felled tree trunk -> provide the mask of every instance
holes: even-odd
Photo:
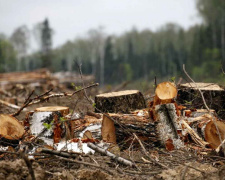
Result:
[[[122,150],[128,148],[133,139],[132,138],[134,133],[143,141],[147,143],[149,146],[153,146],[157,145],[159,141],[158,139],[158,135],[155,127],[157,123],[143,116],[139,116],[134,114],[117,114],[109,113],[109,119],[106,115],[105,120],[105,124],[103,118],[102,131],[102,135],[108,143],[110,141],[114,143],[115,140]],[[106,123],[109,122],[111,123]]]
[[[96,111],[97,113],[99,109],[101,112],[110,113],[119,113],[117,112],[125,113],[129,113],[137,109],[142,109],[146,107],[145,101],[143,96],[142,93],[137,90],[125,90],[127,91],[112,92],[110,93],[100,94],[95,97]]]
[[[11,146],[19,143],[19,141],[22,137],[25,131],[24,132],[24,127],[21,125],[17,119],[9,115],[4,114],[0,114],[0,134],[1,138],[0,143],[2,145],[11,145]]]
[[[158,105],[155,107],[156,121],[158,121],[157,132],[158,130],[161,142],[166,148],[168,150],[178,149],[183,146],[183,144],[179,137],[178,132],[179,129],[177,121],[178,119],[176,112],[176,108],[174,104],[172,103],[168,103],[170,104],[166,104]]]
[[[205,114],[205,115],[192,119],[192,123],[190,125],[199,135],[201,137],[206,141],[208,142],[210,147],[214,149],[216,149],[222,142],[225,138],[225,123],[221,121],[220,121],[215,117],[208,114]],[[193,120],[196,119],[196,121]]]
[[[64,118],[68,113],[69,115],[69,109],[68,107],[56,106],[51,106],[47,107],[42,107],[35,109],[35,111],[32,116],[29,123],[30,123],[30,127],[31,133],[37,136],[42,137],[53,139],[54,143],[58,143],[61,139],[63,137],[65,137],[65,135],[68,135],[69,131],[67,125],[67,123],[62,122],[66,119]]]

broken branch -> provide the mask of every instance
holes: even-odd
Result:
[[[122,164],[132,167],[135,167],[134,163],[132,163],[132,162],[121,157],[119,157],[108,151],[101,148],[97,146],[92,143],[88,143],[88,147],[89,147],[94,150],[102,154],[109,156],[110,158],[115,160]]]

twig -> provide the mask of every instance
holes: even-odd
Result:
[[[136,171],[124,170],[125,173],[133,174],[144,175],[155,175],[161,173],[161,171],[157,171],[147,172],[142,172]]]
[[[75,158],[82,153],[72,153],[60,151],[52,150],[44,148],[39,148],[37,151],[41,153],[43,153],[55,155],[68,158]]]
[[[158,162],[149,156],[148,153],[145,148],[141,141],[136,135],[134,132],[133,134],[135,138],[139,143],[142,148],[143,151],[146,156],[154,163],[158,165],[167,169],[168,169],[170,168],[165,165],[159,162]]]
[[[88,147],[102,154],[109,156],[110,158],[115,160],[118,161],[118,162],[131,167],[135,167],[134,163],[133,163],[130,161],[121,157],[119,157],[112,153],[97,146],[92,143],[88,143]]]
[[[32,169],[32,164],[28,158],[27,155],[26,156],[24,152],[21,152],[21,156],[24,160],[28,168],[29,172],[29,173],[31,176],[32,180],[36,180],[33,168]]]
[[[182,172],[181,176],[181,180],[185,180],[185,176],[187,172],[188,168],[186,165],[184,169]]]
[[[114,173],[107,169],[99,165],[98,165],[91,163],[80,161],[69,159],[58,156],[56,156],[57,158],[68,162],[74,163],[81,164],[94,167],[99,168],[107,172],[112,175],[114,174]]]
[[[208,143],[203,140],[201,140],[203,139],[199,137],[198,134],[196,134],[194,130],[183,120],[181,120],[181,123],[185,126],[188,131],[188,132],[192,138],[194,142],[200,145],[200,146],[205,148],[207,144],[208,145],[210,144]]]
[[[208,111],[208,112],[212,117],[213,122],[216,128],[217,132],[219,136],[220,141],[222,144],[222,140],[220,132],[216,123],[214,122],[216,121],[213,116],[206,102],[203,94],[201,90],[200,90],[195,82],[189,75],[186,71],[185,66],[185,64],[183,64],[183,70],[186,75],[195,85],[200,94],[203,101],[203,103],[205,107]]]
[[[122,129],[125,129],[123,130],[132,136],[132,133],[131,133],[124,128],[123,127],[122,125],[113,118],[108,115],[108,114],[103,112],[97,108],[95,107],[96,110],[104,115],[108,118],[112,120],[113,122],[118,124]],[[92,100],[88,97],[86,91],[86,87],[84,90],[85,94],[84,92],[86,98],[91,105],[93,104]],[[83,85],[84,87],[84,82],[82,78],[82,74],[81,65],[80,67],[78,63],[77,65],[78,65],[79,72],[81,77],[82,83],[83,81]]]
[[[15,109],[19,109],[22,108],[14,104],[9,103],[0,99],[0,104],[2,104],[11,108]]]
[[[72,93],[64,93],[52,94],[44,97],[28,104],[28,106],[30,106],[34,104],[40,103],[46,101],[51,98],[56,97],[62,97],[67,96],[71,97],[77,93],[85,89],[86,89],[100,85],[97,83],[93,83],[95,84],[92,84],[88,86],[82,88],[78,90],[77,90],[71,94]]]
[[[37,99],[39,99],[46,95],[50,93],[53,89],[48,90],[50,91],[45,92],[45,93],[38,96],[36,96],[36,97],[31,99],[32,94],[33,96],[34,91],[35,90],[33,90],[25,101],[22,107],[16,112],[12,114],[13,117],[18,116],[25,107],[29,106],[29,104],[33,101]]]

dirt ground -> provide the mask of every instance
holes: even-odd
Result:
[[[36,179],[40,180],[45,179],[49,179],[70,180],[74,179],[85,180],[112,180],[123,179],[127,180],[150,179],[166,179],[170,180],[175,179],[225,179],[225,158],[219,156],[212,152],[205,155],[201,152],[187,147],[184,149],[167,152],[163,147],[155,147],[147,150],[151,157],[158,159],[159,162],[168,167],[167,169],[149,161],[142,151],[141,147],[131,147],[123,151],[120,156],[128,159],[135,163],[135,167],[128,167],[112,160],[108,157],[97,153],[83,157],[77,157],[78,160],[94,164],[100,164],[99,168],[91,166],[68,162],[60,159],[54,156],[43,157],[36,158],[32,164]],[[0,154],[1,159],[0,164],[0,179],[14,180],[25,179],[31,179],[26,163],[17,155],[8,153],[3,155]],[[75,111],[84,113],[88,110],[93,110],[92,106],[84,97],[82,93],[72,98],[65,97],[61,98],[52,98],[47,102],[28,107],[28,111],[32,111],[37,107],[53,105],[69,106],[72,111],[76,103]],[[13,109],[0,105],[0,113],[10,114],[16,111]],[[25,120],[25,114],[23,111],[17,118],[20,120]],[[143,161],[143,156],[147,160]]]

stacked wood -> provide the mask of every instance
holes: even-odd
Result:
[[[129,113],[137,109],[142,109],[146,107],[145,101],[143,96],[141,92],[137,90],[125,90],[127,91],[112,92],[110,93],[100,94],[95,97],[96,112],[99,112],[99,109],[101,112],[112,113],[119,113],[117,112],[124,113]]]
[[[70,133],[67,124],[62,122],[66,119],[64,118],[68,113],[69,115],[69,109],[68,107],[58,106],[51,106],[47,107],[44,107],[36,108],[35,111],[30,119],[30,129],[32,134],[37,136],[39,137],[43,137],[53,139],[54,143],[58,143],[61,139],[62,138],[66,136],[71,136],[67,133]]]
[[[188,108],[202,109],[204,106],[201,96],[198,90],[199,89],[201,90],[203,94],[206,101],[206,103],[209,107],[210,109],[214,109],[218,114],[220,118],[224,119],[225,115],[225,112],[222,110],[225,109],[225,92],[223,88],[216,84],[212,83],[187,83],[185,84],[180,84],[177,98],[177,102],[184,105]]]
[[[25,133],[24,128],[17,119],[9,115],[4,114],[0,114],[0,138],[1,136],[0,144],[3,145],[8,145],[12,146],[18,144],[20,139],[23,137],[24,133]]]

